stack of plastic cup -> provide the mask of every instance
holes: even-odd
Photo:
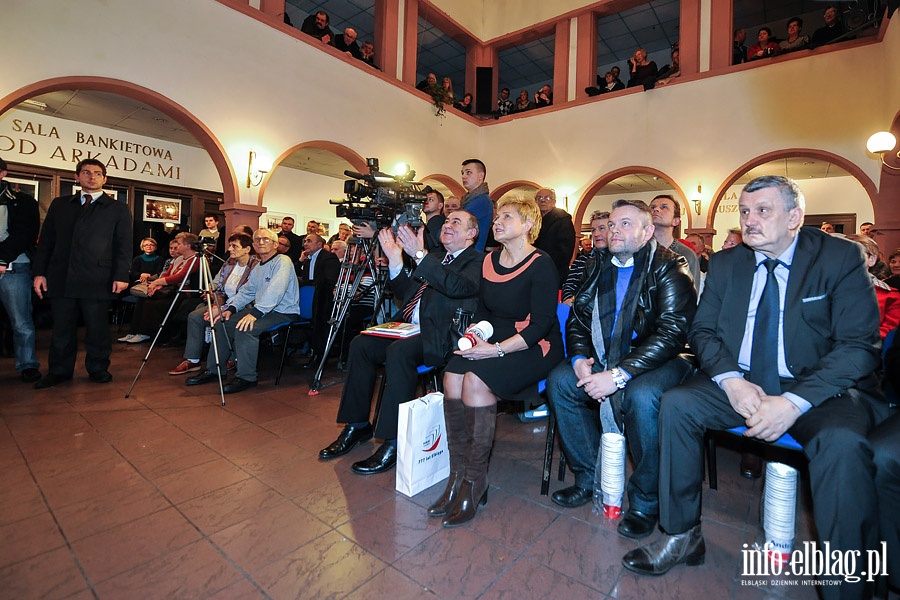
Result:
[[[795,527],[797,484],[798,473],[796,469],[780,463],[771,462],[767,464],[764,500],[764,517],[763,522],[768,558],[774,564],[785,565],[789,560],[793,546]]]
[[[608,518],[618,518],[621,514],[621,510],[625,484],[625,436],[618,433],[603,433],[601,437],[601,486],[604,515]]]

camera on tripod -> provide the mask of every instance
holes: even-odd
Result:
[[[362,174],[351,171],[344,171],[345,176],[354,178],[344,182],[345,199],[329,200],[331,204],[336,205],[336,216],[349,219],[356,225],[368,224],[375,230],[393,226],[395,231],[397,226],[405,224],[415,228],[423,225],[422,212],[424,204],[427,200],[427,195],[422,183],[412,181],[416,171],[410,170],[401,175],[394,176],[379,172],[379,160],[375,158],[367,158],[368,174]]]

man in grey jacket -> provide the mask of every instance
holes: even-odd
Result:
[[[277,234],[269,229],[258,229],[253,235],[253,244],[260,261],[251,274],[250,279],[227,304],[220,309],[213,306],[213,313],[206,316],[209,321],[215,324],[217,340],[224,340],[226,335],[232,342],[237,362],[237,376],[223,388],[224,393],[236,393],[257,385],[257,364],[260,333],[276,325],[299,319],[299,286],[291,260],[285,255],[277,253]],[[207,370],[186,380],[188,386],[203,384],[217,379],[215,349],[211,346],[207,359]],[[218,342],[218,369],[224,377],[227,357],[223,351],[226,346]]]

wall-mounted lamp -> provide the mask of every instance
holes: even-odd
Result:
[[[895,137],[892,133],[886,131],[882,131],[874,134],[869,138],[866,145],[869,152],[880,156],[881,161],[884,166],[892,170],[900,171],[900,167],[896,167],[889,164],[885,161],[885,154],[892,151],[897,146],[897,141]],[[900,159],[900,150],[896,154],[897,158]]]
[[[257,153],[251,150],[249,153],[248,165],[247,184],[246,183],[247,188],[260,185],[263,178],[268,171],[267,167],[262,169],[258,163],[255,167],[254,162],[257,158]]]
[[[696,193],[692,194],[691,200],[694,205],[694,209],[697,215],[701,215],[702,203],[702,188],[701,184],[698,184]]]

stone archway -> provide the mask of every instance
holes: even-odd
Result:
[[[625,175],[640,174],[645,174],[657,177],[669,183],[683,202],[682,206],[682,232],[693,228],[693,215],[687,202],[687,197],[679,185],[675,183],[673,179],[663,172],[651,167],[643,166],[630,166],[617,169],[601,177],[590,184],[578,201],[573,218],[577,228],[582,222],[588,206],[598,191],[613,181]]]
[[[67,76],[36,82],[21,88],[0,99],[0,113],[5,112],[25,100],[49,92],[70,89],[102,91],[119,95],[141,101],[173,118],[195,137],[210,157],[222,183],[224,205],[233,205],[239,202],[239,185],[230,161],[222,145],[208,127],[189,111],[179,104],[157,92],[127,81],[109,78],[86,76]]]
[[[350,165],[350,169],[363,174],[368,172],[366,159],[353,150],[348,147],[338,143],[326,140],[314,140],[301,143],[287,149],[273,161],[272,171],[289,156],[297,151],[308,148],[312,148],[329,152],[343,159]],[[261,184],[258,199],[258,204],[261,208],[263,205],[262,201],[271,178],[271,174],[265,177],[263,183]]]
[[[507,182],[497,187],[490,192],[490,196],[495,203],[505,194],[511,190],[520,187],[533,187],[537,191],[542,187],[541,185],[531,181],[525,180],[515,180],[513,181]]]
[[[437,173],[428,175],[419,179],[419,181],[426,182],[430,180],[438,182],[448,188],[453,196],[461,196],[465,194],[466,190],[458,180],[448,175]]]

